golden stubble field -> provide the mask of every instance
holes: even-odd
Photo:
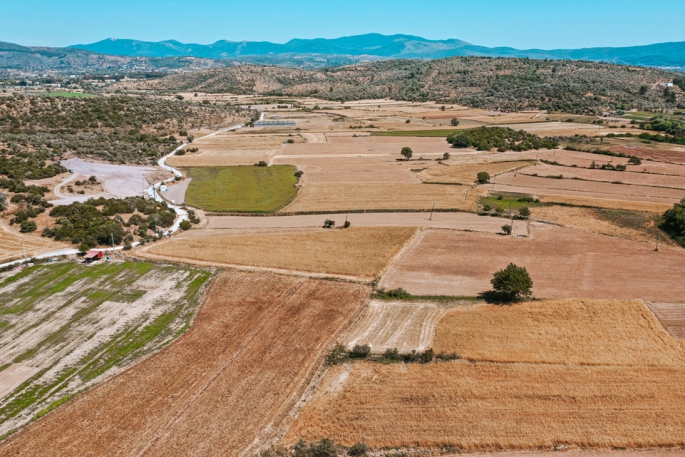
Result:
[[[23,258],[25,248],[27,258],[44,252],[57,251],[61,249],[66,249],[71,247],[63,243],[55,242],[49,238],[43,238],[34,234],[20,234],[13,231],[0,220],[0,263]]]
[[[377,278],[388,264],[415,235],[418,229],[411,227],[352,227],[342,230],[305,230],[281,233],[240,235],[220,235],[210,232],[201,237],[177,238],[145,248],[139,255],[145,258],[220,266],[243,266],[355,277],[369,280]]]
[[[449,311],[437,326],[434,347],[437,351],[458,351],[465,360],[424,364],[386,364],[363,362],[329,368],[321,383],[284,437],[284,444],[293,444],[301,438],[311,441],[327,437],[347,445],[362,441],[373,447],[454,448],[460,451],[550,450],[557,446],[572,448],[652,447],[685,445],[685,416],[681,413],[685,403],[685,364],[682,344],[672,339],[641,301],[581,300],[561,300],[525,303],[507,307],[484,305]]]

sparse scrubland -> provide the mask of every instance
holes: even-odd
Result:
[[[307,71],[280,67],[267,67],[246,65],[171,76],[156,82],[157,89],[178,91],[228,92],[236,94],[252,94],[258,89],[271,95],[314,96],[325,99],[344,101],[387,98],[410,101],[424,101],[431,100],[484,109],[500,109],[506,111],[533,109],[582,114],[600,114],[605,107],[649,110],[655,108],[674,108],[685,103],[683,92],[673,92],[675,99],[659,83],[672,81],[677,73],[656,69],[577,61],[551,61],[471,57],[454,57],[430,61],[394,60]]]

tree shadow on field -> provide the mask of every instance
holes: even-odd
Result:
[[[531,299],[512,298],[511,294],[495,291],[493,290],[482,292],[477,297],[485,301],[489,304],[492,304],[502,306],[508,306],[525,301],[529,301]]]

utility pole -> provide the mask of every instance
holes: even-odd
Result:
[[[659,235],[658,220],[658,216],[655,216],[655,225],[656,243],[655,252],[659,252]]]
[[[110,233],[111,237],[112,249],[112,253],[114,253],[114,246],[113,233]]]
[[[435,205],[434,203],[431,211],[431,214],[429,220],[433,221],[432,220],[433,213]]]
[[[26,261],[26,253],[24,241],[23,236],[22,239],[22,246],[24,261]]]

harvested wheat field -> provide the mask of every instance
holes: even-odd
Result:
[[[502,162],[478,163],[432,167],[416,174],[423,182],[430,183],[441,183],[469,185],[477,182],[477,175],[481,172],[486,172],[493,176],[522,169],[536,164],[534,161],[515,161],[513,162]]]
[[[101,455],[121,456],[216,455],[232,456],[256,454],[261,443],[277,433],[277,427],[299,399],[322,360],[328,345],[361,307],[368,293],[366,288],[356,285],[269,275],[223,272],[216,277],[191,329],[171,345],[120,375],[81,395],[0,444],[0,454],[31,456],[58,455],[64,456]]]
[[[0,221],[0,263],[23,258],[25,247],[28,258],[42,253],[67,249],[72,247],[63,243],[55,242],[51,239],[28,234],[19,234],[12,231]],[[22,248],[22,238],[25,242]]]
[[[663,162],[669,162],[677,164],[685,164],[685,148],[662,149],[626,146],[618,146],[610,148],[613,152],[639,157],[643,159],[651,159]]]
[[[673,339],[664,329],[658,320],[641,300],[588,300],[566,299],[530,302],[507,306],[497,306],[487,305],[449,310],[437,326],[433,348],[438,353],[456,353],[468,360],[491,362],[512,362],[590,365],[632,366],[685,366],[685,348],[682,343]]]
[[[596,208],[611,209],[641,212],[656,214],[660,215],[673,207],[673,204],[632,201],[627,201],[575,196],[566,196],[552,195],[546,196],[542,195],[539,200],[544,203],[555,203]]]
[[[685,367],[631,367],[509,363],[475,363],[456,361],[447,363],[401,364],[356,363],[350,366],[334,366],[328,370],[313,399],[308,402],[282,440],[290,445],[302,438],[310,442],[327,437],[346,446],[362,441],[374,448],[389,447],[452,447],[461,450],[550,450],[555,446],[612,448],[617,447],[685,446],[685,392]]]
[[[223,266],[246,266],[356,277],[374,279],[413,237],[418,229],[411,227],[353,227],[343,230],[323,230],[251,235],[231,235],[217,236],[211,233],[203,237],[176,238],[147,247],[139,255],[146,258]]]
[[[547,222],[581,230],[638,241],[651,242],[656,241],[656,229],[654,225],[655,215],[651,213],[609,209],[586,208],[563,206],[536,206],[531,208],[532,218],[538,221]],[[671,244],[673,243],[661,233],[660,238],[662,243]]]
[[[441,209],[460,209],[467,210],[475,208],[477,191],[470,191],[462,186],[415,184],[378,183],[308,183],[303,186],[294,200],[279,212],[286,214],[290,213],[316,211],[377,210],[431,210],[432,206]]]
[[[531,238],[521,239],[485,233],[471,233],[429,230],[422,232],[423,238],[403,254],[379,283],[379,287],[390,289],[401,287],[415,295],[440,295],[473,296],[490,289],[492,274],[512,262],[527,268],[534,282],[533,293],[540,298],[573,298],[642,299],[651,301],[680,302],[685,295],[685,283],[682,279],[682,273],[685,269],[685,250],[673,247],[662,247],[655,253],[653,244],[625,240],[572,229],[531,223]],[[516,221],[513,226],[524,223]]]
[[[671,336],[676,339],[685,340],[685,303],[648,303],[649,308],[651,309]]]
[[[381,353],[388,349],[396,348],[403,354],[410,353],[414,350],[423,351],[432,347],[436,325],[445,312],[444,308],[435,303],[377,300],[373,300],[365,309],[361,318],[350,330],[343,340],[342,344],[351,349],[356,345],[369,345],[373,353]]]

